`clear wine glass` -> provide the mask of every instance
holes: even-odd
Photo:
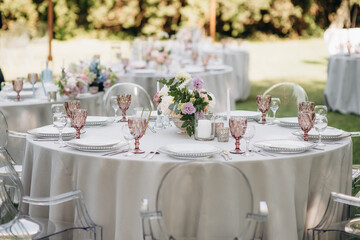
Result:
[[[230,153],[235,154],[241,154],[245,153],[240,149],[240,142],[241,136],[245,133],[247,125],[247,120],[246,118],[234,117],[230,117],[229,122],[229,126],[231,135],[235,138],[236,142],[235,144],[236,148],[234,150],[230,151]]]
[[[327,116],[327,112],[328,110],[326,105],[316,105],[315,107],[315,111],[316,117],[321,116],[325,117]]]
[[[133,150],[132,146],[131,148],[131,142],[136,138],[131,134],[128,124],[124,124],[122,127],[122,131],[124,139],[128,142],[129,147],[129,151]]]
[[[53,114],[57,113],[61,113],[65,114],[66,112],[65,113],[65,108],[64,104],[52,104],[51,106],[52,112]]]
[[[319,147],[323,147],[326,145],[320,140],[322,140],[321,136],[322,132],[324,132],[328,125],[328,121],[326,116],[317,115],[315,121],[314,126],[315,130],[319,133],[319,140],[317,146]]]
[[[53,114],[53,126],[57,128],[59,132],[59,136],[58,141],[54,142],[54,143],[62,145],[63,143],[62,133],[67,123],[67,118],[65,113],[63,112],[57,112]]]
[[[276,113],[279,108],[281,103],[280,98],[273,98],[271,99],[270,108],[273,113],[273,117],[272,122],[273,122],[273,124],[276,119]]]
[[[117,112],[119,109],[119,105],[117,100],[117,96],[111,96],[110,101],[110,103],[112,107],[114,110],[114,123],[118,122],[119,121],[118,119]]]
[[[249,149],[250,145],[250,140],[254,137],[255,133],[256,130],[255,125],[248,125],[244,127],[246,128],[244,134],[243,133],[242,138],[244,138],[246,143],[246,147],[245,156],[251,156],[252,154]]]

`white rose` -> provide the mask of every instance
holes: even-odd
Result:
[[[169,89],[166,85],[164,86],[163,86],[161,90],[159,92],[160,97],[167,96],[169,91]]]
[[[209,101],[209,108],[212,110],[214,110],[216,104],[216,100],[215,96],[211,93],[207,93],[209,94],[209,97],[210,95],[212,99],[213,100]]]
[[[77,82],[76,78],[74,76],[70,76],[67,80],[67,84],[70,85],[71,85],[75,86]]]
[[[164,115],[169,116],[171,114],[171,110],[169,109],[169,105],[173,103],[174,101],[172,96],[164,96],[162,99],[162,100],[158,107],[159,109]]]
[[[176,75],[176,79],[180,81],[185,81],[191,79],[191,75],[189,73],[185,72],[178,72]]]
[[[191,82],[192,79],[188,79],[182,83],[179,87],[181,89],[188,87]]]

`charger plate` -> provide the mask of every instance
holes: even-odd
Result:
[[[222,150],[218,147],[207,144],[170,144],[162,147],[158,149],[159,152],[164,153],[171,156],[176,158],[185,160],[198,159],[210,157],[221,152]]]
[[[296,140],[280,139],[278,140],[267,140],[261,141],[254,143],[254,147],[255,146],[262,149],[266,151],[280,153],[301,153],[311,149],[315,147],[316,145],[315,143]]]

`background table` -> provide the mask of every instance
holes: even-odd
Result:
[[[212,53],[217,55],[218,57],[223,59],[224,64],[231,66],[233,68],[232,83],[234,97],[236,101],[241,100],[246,100],[250,93],[250,83],[248,75],[249,75],[249,52],[243,49],[232,49],[228,48],[226,49],[205,49],[204,51],[208,53]]]
[[[326,83],[325,92],[325,101],[329,109],[334,111],[338,111],[345,114],[352,113],[360,115],[360,56],[358,55],[344,56],[346,55],[334,55],[329,58],[328,67],[328,78]]]
[[[64,103],[64,99],[57,102],[50,102],[46,100],[36,99],[25,99],[19,102],[15,101],[4,101],[0,102],[0,109],[7,119],[8,126],[9,130],[21,132],[26,132],[31,129],[50,124],[52,123],[52,114],[51,105],[57,103]],[[77,97],[81,102],[81,106],[88,110],[88,115],[103,115],[102,99],[103,93],[98,93],[94,95],[88,94],[82,94]],[[17,163],[21,163],[23,160],[25,148],[25,140],[17,137],[10,137],[9,139],[8,148],[9,152]]]
[[[133,239],[141,239],[141,222],[139,211],[141,199],[148,198],[150,203],[150,209],[155,209],[155,198],[157,189],[161,179],[166,172],[175,165],[183,161],[174,159],[164,154],[157,155],[151,160],[144,159],[140,156],[127,157],[120,155],[109,157],[100,156],[103,153],[89,153],[77,151],[70,148],[60,148],[52,142],[35,142],[30,135],[27,140],[26,153],[22,180],[24,185],[25,193],[35,197],[44,197],[65,192],[74,189],[80,189],[84,192],[85,201],[92,219],[98,224],[103,226],[104,234],[104,239],[124,240]],[[331,191],[351,194],[351,184],[352,143],[350,138],[345,138],[335,144],[327,145],[325,151],[313,150],[299,154],[275,154],[276,157],[256,155],[248,157],[236,155],[232,155],[233,159],[230,163],[242,170],[248,178],[253,191],[255,204],[261,201],[267,201],[269,209],[269,216],[265,229],[265,239],[303,239],[305,230],[316,225],[321,218],[326,208]],[[140,141],[140,148],[147,151],[153,151],[164,145],[174,143],[201,143],[186,136],[177,134],[178,130],[173,127],[154,134],[148,131]],[[297,139],[290,133],[295,130],[277,126],[265,125],[259,125],[255,123],[248,124],[256,124],[256,133],[254,141],[262,139]],[[121,124],[117,123],[102,127],[86,128],[85,136],[105,136],[122,139]],[[207,142],[223,149],[230,150],[234,148],[234,139],[227,143]],[[30,214],[47,214],[35,208],[30,208]]]
[[[216,99],[215,112],[226,112],[226,92],[227,88],[230,88],[230,94],[231,108],[235,110],[235,102],[236,90],[233,85],[232,78],[232,68],[227,66],[224,70],[216,71],[201,72],[197,73],[191,73],[192,77],[201,77],[204,81],[204,88],[214,94]],[[161,73],[149,74],[135,74],[131,72],[127,74],[120,76],[120,82],[130,82],[138,84],[145,88],[152,98],[156,92],[156,81],[164,77],[166,75]]]

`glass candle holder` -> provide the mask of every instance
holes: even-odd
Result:
[[[210,113],[198,112],[199,113],[195,113],[195,140],[206,141],[210,141],[214,139],[215,137],[215,119],[214,115]]]
[[[220,128],[224,128],[224,122],[215,122],[215,137],[219,136],[218,135],[218,131]]]
[[[217,138],[218,142],[228,142],[229,140],[229,128],[227,127],[221,127],[217,129]]]
[[[56,102],[57,100],[57,91],[49,91],[48,94],[48,100],[51,102]]]

